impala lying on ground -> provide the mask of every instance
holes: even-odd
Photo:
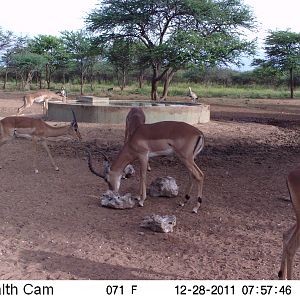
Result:
[[[57,93],[52,92],[48,90],[41,90],[37,92],[24,95],[23,100],[24,102],[22,106],[18,108],[17,113],[17,115],[21,114],[25,109],[30,107],[32,106],[34,102],[43,104],[43,114],[46,114],[48,110],[48,101],[51,99],[57,99],[61,101],[66,102],[66,94],[64,89],[61,89],[61,91]]]
[[[189,182],[185,197],[186,201],[189,199],[193,184],[193,178],[197,184],[197,203],[193,210],[196,214],[202,202],[202,195],[204,174],[198,167],[194,161],[196,155],[200,153],[204,146],[204,136],[202,132],[196,128],[184,122],[165,121],[151,124],[144,124],[138,127],[119,153],[116,159],[110,167],[110,165],[105,155],[104,156],[106,166],[103,173],[98,173],[93,167],[91,161],[91,155],[89,152],[88,163],[89,167],[92,173],[104,179],[108,184],[109,189],[118,192],[120,186],[120,182],[123,169],[130,163],[138,159],[140,163],[140,180],[139,205],[143,206],[146,196],[146,178],[147,166],[149,157],[165,155],[169,155],[175,153],[187,168],[189,173]]]
[[[0,122],[0,146],[9,141],[15,138],[23,138],[32,140],[37,152],[37,143],[40,142],[45,149],[55,170],[59,170],[53,159],[49,149],[47,145],[47,138],[53,138],[65,136],[70,136],[80,140],[81,136],[79,131],[78,126],[74,112],[73,113],[73,119],[70,125],[63,126],[59,127],[52,126],[48,124],[42,120],[28,117],[23,117],[13,116],[4,118]],[[35,173],[38,173],[38,170],[36,166],[36,156],[35,154],[34,163]]]
[[[298,168],[290,172],[287,178],[287,184],[289,191],[294,210],[296,215],[296,224],[291,227],[288,231],[284,233],[283,238],[283,249],[281,266],[278,275],[280,279],[292,279],[292,266],[294,257],[296,252],[300,245],[300,166]]]

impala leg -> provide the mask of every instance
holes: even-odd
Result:
[[[41,143],[45,149],[50,159],[51,163],[57,172],[58,170],[59,172],[59,169],[57,165],[56,165],[52,156],[49,148],[46,141],[44,139]]]
[[[180,203],[180,206],[184,206],[190,198],[191,193],[193,186],[193,177],[191,173],[192,172],[188,172],[189,180],[186,190],[185,196],[185,200]]]
[[[196,164],[197,163],[193,162],[195,173],[194,175],[197,182],[198,187],[197,198],[197,203],[195,207],[193,208],[193,212],[197,213],[197,212],[200,207],[202,203],[203,191],[204,178],[204,174]]]
[[[48,111],[48,103],[49,99],[46,98],[44,101],[44,109],[43,113],[46,115]]]
[[[37,146],[38,148],[37,144],[37,140],[34,136],[32,139],[33,145],[35,149],[34,157],[33,162],[34,170],[36,174],[39,172],[37,166],[37,151],[38,153],[37,149],[38,151]]]
[[[140,160],[140,196],[139,205],[142,206],[144,205],[144,202],[146,198],[146,177],[147,171],[148,159],[142,158]]]
[[[294,258],[296,252],[299,247],[300,243],[300,228],[296,226],[294,226],[291,231],[292,233],[290,238],[286,246],[287,250],[285,251],[287,252],[286,257],[286,261],[287,279],[292,279],[292,266]]]
[[[28,107],[24,102],[23,107],[22,105],[19,109],[18,107],[17,115],[19,115]]]
[[[292,265],[295,254],[300,242],[299,238],[300,236],[300,228],[297,228],[297,224],[296,224],[286,232],[283,236],[283,248],[281,265],[280,270],[277,276],[281,279],[291,279],[292,277]]]
[[[194,213],[197,213],[199,208],[200,208],[202,201],[203,185],[204,179],[204,175],[203,173],[196,164],[193,159],[191,160],[189,160],[179,156],[179,157],[187,168],[189,172],[197,184],[197,203],[193,210]],[[190,194],[189,188],[192,188],[191,184],[190,183],[188,190]],[[190,195],[186,195],[186,199],[189,199]]]

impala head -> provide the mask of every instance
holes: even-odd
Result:
[[[118,192],[120,187],[121,179],[125,177],[125,178],[129,178],[131,176],[127,176],[126,170],[123,171],[124,172],[124,176],[122,176],[122,171],[119,170],[115,171],[111,169],[111,165],[108,158],[107,157],[103,152],[100,152],[104,159],[103,164],[103,169],[101,173],[96,171],[93,167],[92,165],[91,158],[91,154],[89,150],[87,150],[88,156],[88,165],[91,172],[99,177],[100,177],[105,180],[105,181],[108,185],[109,190],[111,190],[115,192]],[[131,174],[133,172],[127,171]]]
[[[74,111],[72,109],[73,119],[71,122],[70,129],[70,133],[75,139],[80,140],[82,139],[81,135],[79,131],[78,125]]]

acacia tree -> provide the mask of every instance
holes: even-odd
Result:
[[[254,18],[248,6],[244,5],[242,0],[103,0],[99,6],[90,13],[86,19],[87,29],[98,34],[98,42],[106,42],[121,38],[136,40],[142,42],[145,49],[142,56],[147,58],[152,69],[152,81],[151,98],[154,100],[158,99],[158,82],[164,79],[164,89],[163,98],[166,97],[168,86],[174,74],[180,69],[187,67],[191,61],[201,64],[206,63],[216,64],[222,62],[237,62],[237,56],[243,52],[251,51],[253,44],[242,39],[242,29],[254,29]]]
[[[126,84],[126,78],[129,71],[133,66],[135,53],[135,45],[131,41],[121,38],[123,39],[118,39],[114,40],[113,44],[109,48],[107,52],[107,56],[109,61],[114,67],[117,74],[118,83],[122,91],[125,88]]]
[[[84,80],[88,69],[90,65],[91,59],[95,58],[95,56],[100,55],[101,52],[99,48],[95,46],[92,38],[88,34],[88,33],[83,30],[75,31],[66,31],[62,32],[62,39],[64,43],[66,51],[70,54],[70,59],[76,60],[75,61],[79,66],[80,78],[81,94],[83,94],[83,90]]]
[[[33,77],[34,73],[36,72],[40,72],[47,62],[44,56],[34,53],[32,53],[27,50],[18,53],[12,54],[11,59],[10,66],[16,70],[21,79],[22,83],[22,88],[27,89],[28,89]]]
[[[12,59],[14,55],[21,52],[27,47],[28,43],[28,39],[27,37],[17,36],[13,36],[15,37],[11,37],[10,43],[6,43],[6,46],[2,48],[2,55],[0,58],[0,65],[2,65],[5,71],[3,87],[5,90],[9,72],[13,72],[17,73],[17,69],[12,68]]]
[[[5,50],[5,49],[10,47],[13,42],[15,38],[15,37],[11,31],[4,31],[0,26],[0,51]]]
[[[289,75],[290,97],[293,98],[294,96],[294,74],[295,70],[299,69],[300,65],[300,33],[291,32],[287,30],[288,31],[271,31],[265,40],[265,45],[264,49],[266,54],[266,59],[256,60],[256,64],[266,68],[274,68],[280,71],[288,71]]]
[[[63,55],[64,50],[62,41],[61,39],[51,35],[40,35],[30,41],[29,46],[31,52],[44,56],[46,61],[45,68],[45,77],[47,84],[48,89],[50,89],[52,75],[55,70],[59,65],[60,59]],[[40,78],[40,89],[41,87],[41,75]]]

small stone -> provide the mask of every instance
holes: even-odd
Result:
[[[176,183],[175,179],[169,176],[165,176],[167,177],[159,177],[157,178],[150,184],[149,189],[149,195],[153,197],[168,197],[170,198],[175,197],[178,195],[179,189]]]
[[[129,209],[134,207],[136,203],[136,201],[132,198],[130,193],[125,194],[124,196],[120,196],[119,194],[109,190],[101,197],[101,205],[106,207],[118,209]]]
[[[145,217],[141,223],[140,226],[144,228],[148,228],[153,231],[155,232],[159,232],[166,233],[173,232],[173,229],[176,224],[176,216],[173,215],[169,216],[168,215],[162,216],[153,214]]]

